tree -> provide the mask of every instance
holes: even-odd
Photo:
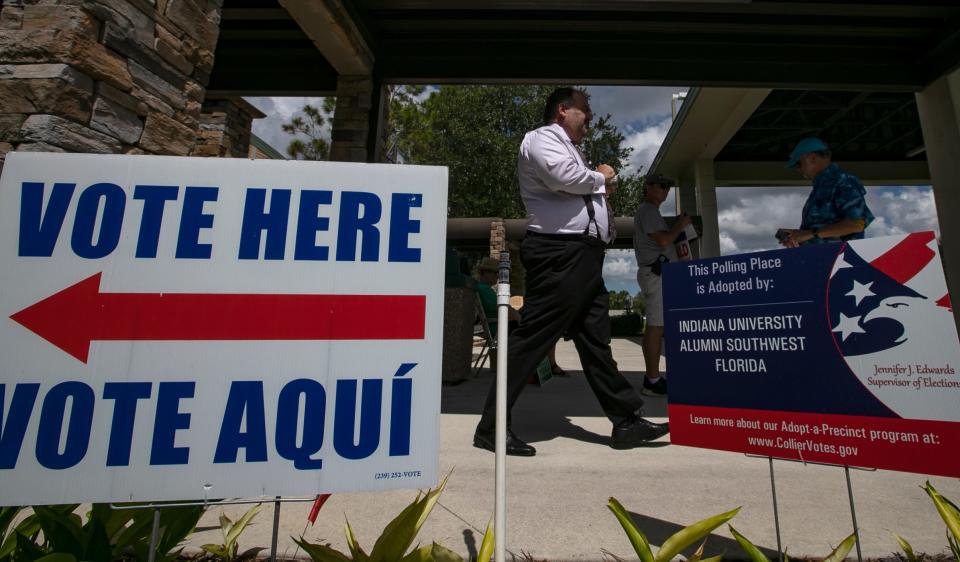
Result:
[[[625,309],[626,300],[630,297],[629,293],[625,290],[618,291],[613,291],[609,293],[609,310],[621,310]]]
[[[323,105],[320,109],[308,104],[301,109],[306,118],[299,115],[293,117],[289,123],[282,124],[282,130],[292,135],[304,135],[308,138],[305,140],[298,138],[291,140],[286,149],[287,153],[291,158],[306,160],[328,160],[330,146],[325,133],[325,126],[335,110],[336,99],[332,97],[323,98]]]
[[[515,177],[516,155],[524,133],[539,124],[542,100],[549,94],[549,88],[534,86],[454,86],[440,87],[417,103],[401,104],[396,122],[402,133],[398,141],[398,150],[404,162],[447,166],[450,170],[448,210],[451,217],[476,216],[523,217],[524,213]]]
[[[403,86],[389,85],[385,87],[388,109],[388,121],[386,125],[385,146],[384,154],[387,162],[394,163],[403,163],[408,156],[401,152],[401,146],[407,137],[416,134],[417,127],[420,123],[420,114],[415,109],[426,90],[425,86],[411,85]]]
[[[619,176],[616,191],[608,200],[615,212],[619,216],[632,214],[642,200],[642,177],[638,171],[630,174],[622,174],[634,148],[622,146],[626,137],[610,122],[611,115],[607,114],[595,121],[589,129],[586,137],[583,141],[583,152],[589,162],[594,165],[605,163],[613,167]]]
[[[448,212],[450,217],[487,216],[522,218],[525,214],[516,180],[516,157],[523,135],[542,124],[543,103],[555,86],[471,86],[443,85],[429,93],[422,89],[391,93],[388,151],[393,160],[414,164],[442,165],[450,168]],[[624,168],[632,149],[622,146],[624,137],[610,122],[610,115],[605,115],[597,120],[584,144],[585,156],[596,163],[608,163],[618,171]],[[639,181],[633,176],[620,178],[620,186],[612,201],[621,214],[629,214],[640,200],[632,186]]]

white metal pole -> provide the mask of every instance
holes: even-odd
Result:
[[[773,458],[768,456],[773,503],[773,505],[775,527],[778,549],[778,562],[783,562],[783,553],[779,521],[779,517],[774,474]]]
[[[510,260],[508,252],[502,252],[500,256],[497,298],[498,307],[497,320],[497,373],[495,455],[495,549],[494,553],[496,562],[505,562],[505,532],[506,504],[505,471],[507,419],[506,396],[507,392],[508,316],[508,309],[510,305]]]
[[[154,509],[154,510],[150,542],[150,549],[148,553],[148,562],[154,562],[156,558],[156,553],[158,546],[160,521],[161,515],[159,506]]]
[[[274,516],[272,533],[270,562],[277,562],[278,539],[280,518],[281,501],[281,496],[276,496],[274,508]]]
[[[853,531],[855,535],[858,562],[863,562],[860,543],[860,536],[856,516],[854,498],[852,490],[852,486],[850,476],[850,466],[844,466],[845,473],[852,518],[853,527]]]

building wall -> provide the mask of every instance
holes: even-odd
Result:
[[[197,143],[201,109],[214,60],[222,0],[3,0],[0,6],[0,168],[4,154],[11,150],[98,153],[191,155]]]
[[[223,98],[221,99],[207,99],[203,104],[199,120],[200,122],[197,143],[191,152],[191,156],[214,157],[226,157],[243,158],[248,157],[253,119],[266,116],[241,98]]]

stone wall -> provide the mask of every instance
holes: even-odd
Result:
[[[368,158],[367,144],[371,119],[373,79],[368,76],[339,76],[336,95],[337,101],[332,127],[330,157],[330,161],[366,162]]]
[[[265,117],[263,113],[241,98],[232,97],[230,98],[208,98],[204,101],[199,119],[200,123],[197,144],[191,152],[191,156],[244,158],[249,156],[252,120]]]
[[[212,67],[223,0],[0,0],[0,168],[4,154],[10,150],[37,151],[189,155],[194,149],[200,126],[200,111]]]
[[[507,251],[506,227],[503,219],[499,218],[495,218],[491,221],[490,230],[490,235],[489,256],[499,260],[501,252]]]

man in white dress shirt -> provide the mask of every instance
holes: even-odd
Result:
[[[653,423],[641,417],[642,398],[618,370],[611,351],[608,293],[602,278],[605,247],[613,238],[606,198],[615,191],[616,177],[610,165],[600,164],[594,171],[588,167],[578,147],[587,132],[592,115],[586,92],[571,88],[559,88],[552,93],[546,103],[543,126],[527,133],[520,147],[517,168],[518,180],[528,219],[527,233],[521,247],[521,260],[526,271],[526,292],[520,325],[509,334],[507,398],[508,418],[507,455],[534,456],[537,450],[515,436],[510,427],[510,410],[525,387],[528,376],[556,342],[565,334],[573,339],[587,379],[604,412],[614,425],[610,445],[618,449],[629,449],[668,433],[667,424]],[[482,417],[474,435],[474,446],[493,451],[494,445],[496,383],[492,380]]]

